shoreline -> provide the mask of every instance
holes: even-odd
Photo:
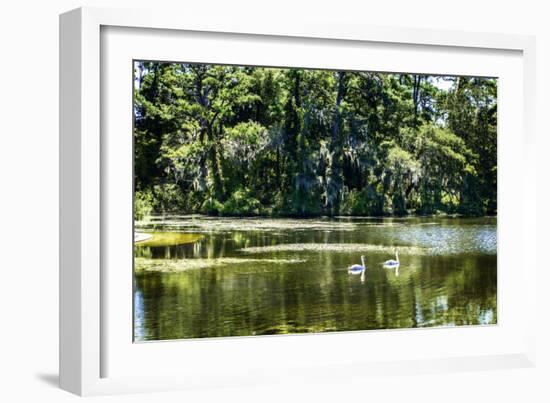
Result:
[[[471,219],[497,218],[498,214],[490,215],[483,215],[475,216],[455,214],[442,214],[420,215],[413,214],[400,216],[392,215],[369,216],[367,215],[334,215],[336,216],[324,215],[296,216],[286,215],[215,215],[195,213],[184,213],[171,212],[149,215],[141,220],[135,220],[135,222],[146,222],[153,218],[175,217],[184,218],[203,218],[238,219],[306,219],[331,219],[335,220],[350,219],[368,219],[379,220],[386,219],[403,220],[419,218],[428,218]]]

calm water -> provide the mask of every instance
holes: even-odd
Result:
[[[497,289],[496,218],[465,219],[451,218],[376,219],[356,218],[296,220],[290,219],[226,219],[187,216],[158,219],[139,229],[148,232],[175,232],[186,234],[158,234],[149,242],[138,244],[135,249],[134,333],[136,341],[207,337],[401,328],[493,324],[497,322]],[[347,268],[353,264],[359,264],[361,255],[365,256],[366,270],[364,276],[349,274]],[[399,251],[400,266],[398,271],[381,267],[384,260],[395,259],[395,249]]]

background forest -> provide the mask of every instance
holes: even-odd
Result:
[[[136,62],[134,90],[135,206],[136,220],[153,213],[292,216],[337,215],[421,215],[442,213],[474,216],[497,213],[497,80],[485,78],[232,66],[172,63]]]

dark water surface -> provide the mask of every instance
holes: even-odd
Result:
[[[208,337],[400,328],[493,324],[497,323],[497,291],[496,218],[463,219],[459,218],[418,218],[396,219],[351,218],[329,219],[232,219],[183,216],[158,218],[147,225],[138,225],[139,231],[153,232],[153,241],[136,244],[135,252],[134,309],[134,335],[136,341]],[[363,276],[348,273],[348,266],[359,263],[362,254],[368,267]],[[382,262],[395,258],[395,249],[399,252],[400,266],[398,270],[383,268]]]

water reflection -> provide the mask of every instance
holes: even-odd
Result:
[[[253,220],[224,220],[216,228],[214,219],[202,220],[195,217],[192,224],[185,218],[171,218],[165,227],[203,234],[196,242],[182,245],[136,247],[135,296],[135,340],[154,340],[205,337],[421,327],[428,326],[489,324],[497,322],[496,299],[496,219],[432,219],[382,220],[378,219],[294,220],[292,227],[287,219],[282,226],[275,219],[255,224]],[[384,269],[383,264],[395,249],[399,250],[399,267]],[[361,254],[365,255],[367,269],[356,275],[349,272],[350,265],[358,263]],[[365,252],[356,253],[356,245],[374,245],[378,248],[364,247]],[[354,244],[351,248],[322,247],[341,244]],[[166,229],[160,221],[155,224],[156,229]],[[170,267],[169,273],[157,267]],[[246,230],[236,231],[239,223]]]

